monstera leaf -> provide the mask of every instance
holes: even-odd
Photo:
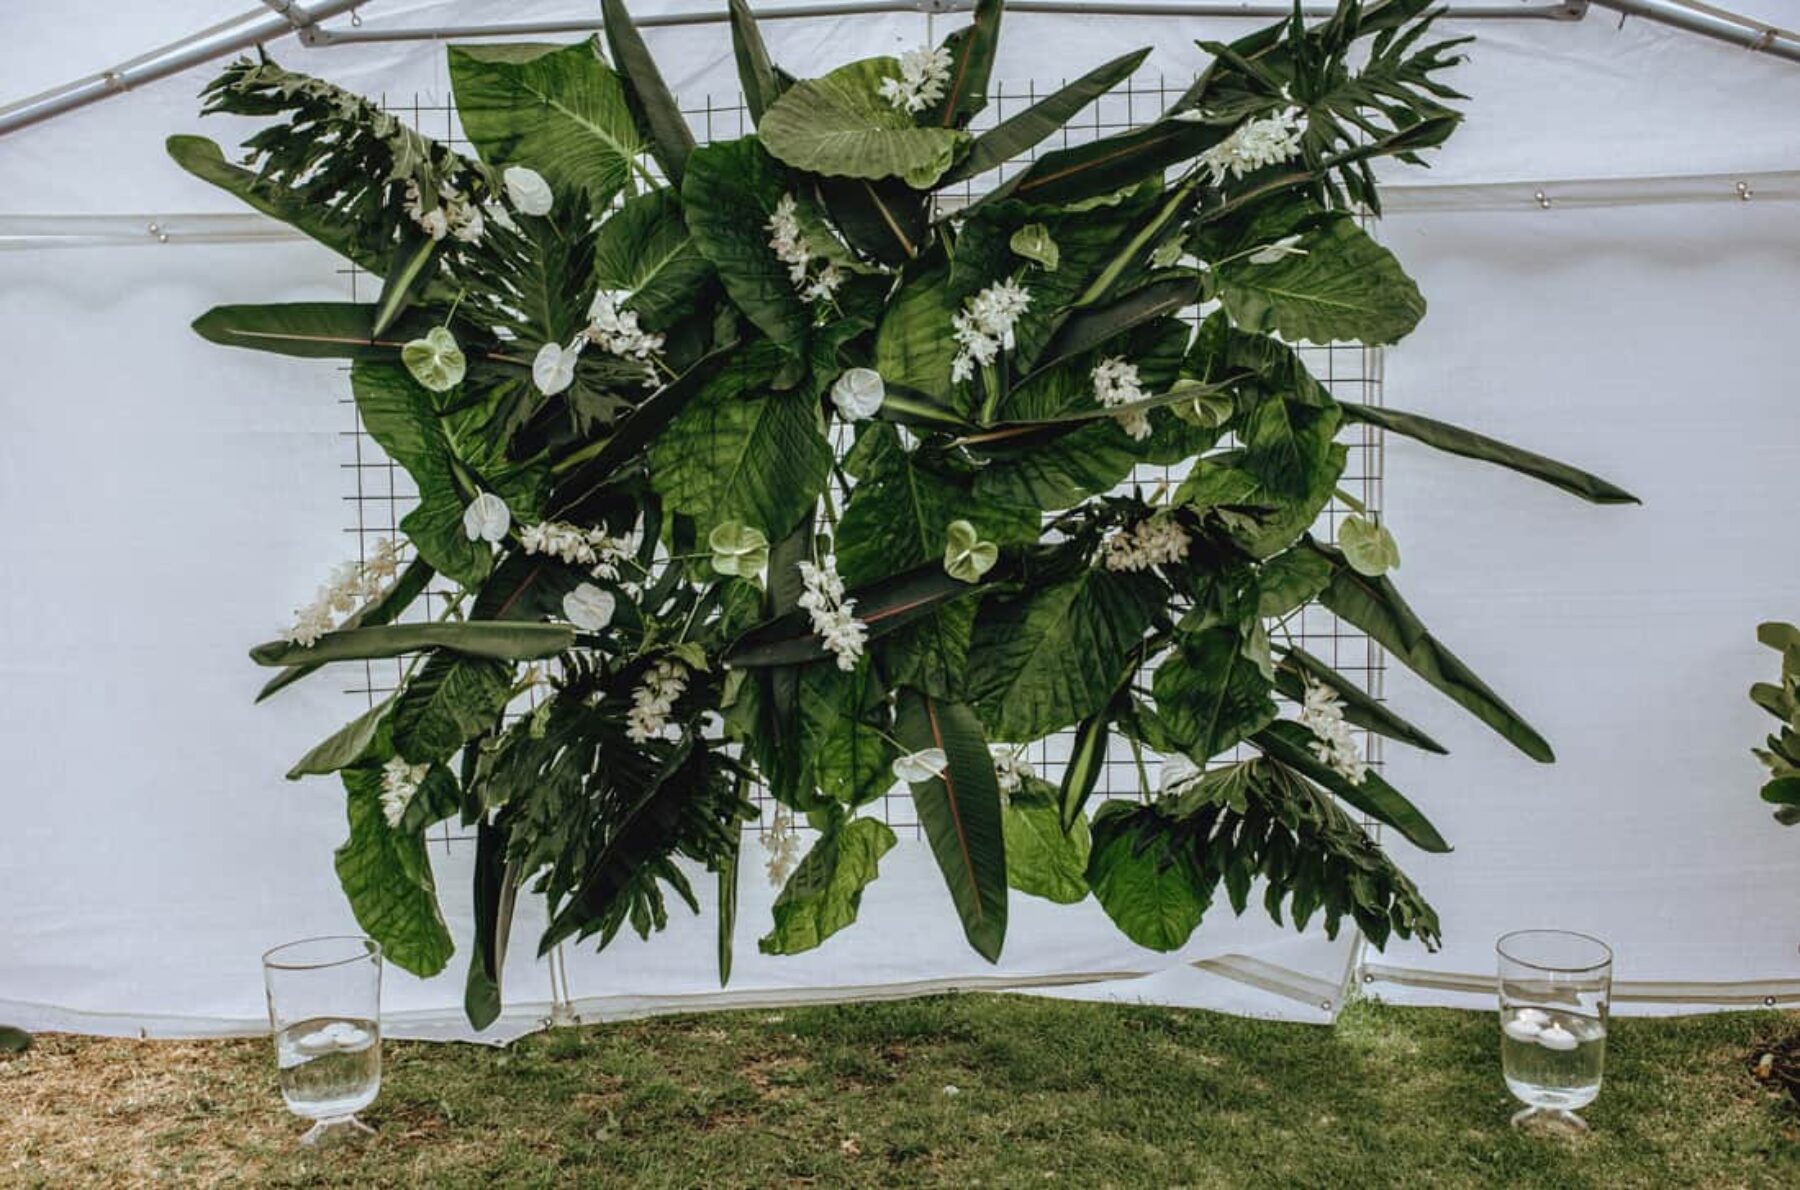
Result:
[[[460,45],[449,49],[450,75],[461,125],[484,161],[493,166],[522,165],[537,171],[560,193],[585,192],[594,211],[604,211],[627,182],[646,144],[631,113],[620,77],[600,58],[595,39],[564,47],[536,44]]]
[[[930,187],[950,168],[969,136],[953,128],[920,126],[912,115],[893,106],[878,93],[883,79],[900,77],[900,63],[890,56],[852,62],[819,79],[797,82],[769,107],[757,127],[763,143],[773,156],[792,167],[827,176],[868,179],[901,178],[918,190]]]

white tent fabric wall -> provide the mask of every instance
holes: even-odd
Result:
[[[1794,976],[1794,938],[1778,917],[1757,913],[1759,888],[1793,886],[1795,850],[1757,806],[1748,747],[1763,729],[1742,693],[1766,665],[1746,639],[1757,619],[1794,614],[1795,563],[1781,552],[1782,444],[1796,427],[1783,388],[1781,319],[1796,279],[1791,207],[1750,205],[1703,209],[1396,216],[1384,229],[1434,301],[1425,329],[1389,359],[1391,403],[1465,422],[1595,467],[1647,497],[1647,510],[1591,510],[1508,477],[1391,443],[1387,499],[1408,557],[1403,586],[1429,623],[1553,737],[1564,765],[1531,766],[1400,678],[1389,689],[1458,755],[1425,763],[1389,748],[1396,775],[1460,845],[1455,857],[1409,863],[1446,915],[1447,951],[1372,958],[1450,984],[1487,973],[1492,935],[1513,924],[1587,923],[1621,941],[1623,977],[1701,983]],[[326,858],[343,831],[340,801],[327,783],[285,786],[277,769],[344,718],[342,689],[325,678],[254,709],[255,674],[242,652],[335,561],[343,530],[340,379],[322,365],[220,351],[187,332],[189,318],[216,302],[343,297],[329,257],[309,245],[160,246],[146,234],[142,250],[0,251],[0,316],[20,344],[0,407],[0,547],[9,559],[0,707],[9,757],[0,879],[14,906],[0,930],[0,1018],[35,1027],[184,1034],[260,1028],[256,951],[286,937],[353,928]],[[809,957],[768,961],[753,951],[771,892],[747,877],[733,987],[718,994],[710,920],[679,917],[666,937],[571,954],[567,986],[579,1014],[1075,980],[1050,994],[1131,997],[1325,1021],[1351,948],[1217,913],[1181,956],[1150,955],[1117,938],[1092,902],[1073,911],[1023,903],[999,969],[966,952],[922,844],[893,854],[858,927]],[[1416,183],[1740,171],[1790,167],[1800,146],[1800,68],[1599,13],[1580,25],[1486,22],[1463,88],[1475,96],[1468,132]],[[230,123],[193,116],[205,68],[0,140],[0,236],[7,216],[111,213],[150,217],[235,208],[161,156],[170,131],[236,139]],[[8,5],[0,17],[0,78],[21,91],[54,84],[240,10],[236,0],[117,7],[74,0]],[[1243,22],[1019,15],[999,73],[1005,80],[1058,80],[1136,45],[1158,46],[1147,69],[1183,78],[1202,60],[1191,39],[1241,33]],[[445,95],[441,47],[418,43],[307,50],[289,40],[274,48],[283,61],[363,90]],[[912,15],[775,22],[769,29],[776,56],[799,70],[922,41],[927,19]],[[683,96],[735,94],[724,29],[650,29],[648,36]],[[369,23],[460,24],[591,16],[591,3],[372,3]],[[402,1034],[459,1036],[460,965],[433,981],[392,980],[387,1005]],[[513,1036],[549,1013],[551,978],[530,956],[537,922],[521,920],[508,966],[510,1013],[489,1036]],[[433,848],[447,911],[465,932],[466,853]],[[1382,982],[1381,994],[1442,1003],[1455,990]]]

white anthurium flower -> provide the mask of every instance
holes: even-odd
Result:
[[[715,571],[722,575],[750,578],[761,572],[769,561],[769,543],[765,535],[757,528],[733,521],[720,524],[709,533],[708,544],[712,554],[711,562]]]
[[[510,510],[504,499],[492,492],[483,492],[465,508],[463,519],[464,532],[470,541],[482,540],[492,544],[503,540],[511,526],[512,518]]]
[[[585,631],[596,632],[603,630],[611,623],[616,607],[616,598],[611,593],[591,583],[582,583],[565,595],[562,602],[562,608],[565,618],[572,624]]]
[[[554,343],[546,343],[539,350],[533,361],[532,374],[535,386],[546,396],[557,395],[573,384],[576,363],[580,353],[579,345],[567,347]]]
[[[912,784],[918,784],[940,778],[948,767],[947,753],[941,748],[927,748],[897,758],[892,765],[892,772],[898,780]]]
[[[1281,238],[1252,252],[1247,258],[1248,263],[1254,265],[1266,265],[1275,263],[1290,256],[1304,256],[1308,254],[1306,249],[1298,247],[1301,237],[1298,233]]]
[[[422,338],[411,340],[403,346],[401,356],[403,364],[418,383],[434,393],[446,392],[461,382],[466,372],[466,359],[450,330],[444,326],[437,326],[428,331]]]
[[[1340,525],[1338,531],[1338,544],[1352,568],[1365,575],[1375,577],[1400,566],[1400,556],[1397,543],[1387,528],[1359,515],[1350,515]]]
[[[553,209],[554,197],[548,182],[539,173],[527,167],[515,165],[507,168],[502,175],[509,200],[520,213],[533,216],[547,215]]]
[[[833,385],[830,393],[833,403],[844,418],[852,422],[866,420],[875,416],[879,411],[885,397],[885,382],[878,372],[870,368],[856,367],[843,372]]]
[[[964,582],[975,583],[996,564],[999,549],[994,542],[981,540],[975,527],[968,520],[957,520],[948,525],[946,531],[946,545],[943,562],[946,572],[952,577]]]

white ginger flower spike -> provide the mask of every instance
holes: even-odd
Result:
[[[836,265],[828,262],[815,275],[811,275],[811,262],[816,258],[800,227],[798,203],[791,193],[784,193],[764,227],[771,233],[769,244],[777,259],[788,268],[790,282],[805,302],[814,303],[830,300],[844,280],[844,274]]]
[[[941,777],[949,766],[945,749],[933,747],[921,750],[898,757],[892,764],[892,771],[896,779],[911,784],[919,784]]]
[[[769,855],[767,866],[768,877],[772,886],[779,887],[784,884],[798,862],[799,840],[792,811],[785,807],[777,807],[769,829],[764,835],[762,842]]]
[[[853,617],[854,600],[845,598],[844,586],[835,569],[834,559],[827,557],[820,566],[803,561],[798,564],[804,587],[798,601],[799,606],[808,611],[814,632],[823,639],[826,648],[836,656],[838,667],[845,672],[854,670],[865,649],[867,637],[867,626]]]
[[[1031,297],[1029,291],[1009,277],[989,286],[965,301],[964,308],[952,316],[952,330],[960,348],[952,364],[952,380],[959,382],[972,378],[977,367],[984,367],[993,364],[1001,350],[1014,346],[1016,322],[1029,308]]]
[[[885,77],[879,87],[879,94],[897,110],[916,113],[941,99],[945,94],[953,64],[952,54],[946,49],[926,46],[905,52],[898,59],[901,71],[900,77]]]
[[[642,744],[663,734],[674,705],[686,688],[688,670],[684,664],[674,659],[664,658],[656,661],[646,674],[642,683],[633,693],[633,705],[627,714],[627,737],[634,742]]]
[[[400,757],[393,757],[383,766],[381,802],[383,815],[390,828],[398,828],[405,814],[430,768],[429,764],[410,764]]]
[[[1142,571],[1156,565],[1174,564],[1185,558],[1189,547],[1188,533],[1170,516],[1152,516],[1127,529],[1118,530],[1108,537],[1102,545],[1102,560],[1106,569],[1113,571]]]
[[[551,188],[541,174],[527,167],[517,165],[506,168],[502,178],[508,197],[515,209],[524,215],[541,216],[549,214],[554,204],[554,198]]]
[[[1002,796],[1008,798],[1020,791],[1026,781],[1035,777],[1036,773],[1014,746],[1005,744],[990,744],[989,750],[994,762],[997,782]]]
[[[327,585],[318,590],[313,601],[295,612],[295,621],[281,633],[283,640],[306,647],[314,646],[320,637],[336,628],[335,615],[351,612],[360,602],[372,599],[380,594],[384,583],[399,571],[399,546],[386,537],[375,540],[366,563],[346,562],[334,568]]]
[[[878,413],[885,397],[885,383],[878,372],[869,368],[858,367],[849,369],[840,375],[830,390],[831,400],[845,420],[853,422],[870,419]]]
[[[1344,718],[1342,705],[1336,692],[1307,677],[1299,720],[1316,737],[1312,747],[1317,758],[1354,786],[1365,782],[1369,767],[1360,754],[1353,730]]]
[[[1147,395],[1143,388],[1137,366],[1121,357],[1108,357],[1097,364],[1091,373],[1096,401],[1104,407],[1113,408],[1145,400]],[[1146,410],[1130,409],[1117,415],[1118,422],[1134,440],[1142,441],[1150,436],[1152,429]]]
[[[463,523],[466,536],[471,541],[481,540],[493,544],[504,540],[512,522],[511,512],[504,499],[492,492],[483,492],[464,510]]]
[[[637,312],[624,309],[624,304],[631,295],[625,292],[600,290],[596,293],[588,311],[589,325],[585,333],[588,340],[608,352],[619,357],[643,361],[662,350],[666,337],[660,333],[648,333],[640,329]],[[653,368],[649,374],[651,383],[656,383],[656,375]]]
[[[1216,188],[1228,177],[1239,178],[1257,169],[1287,161],[1299,154],[1306,121],[1298,108],[1291,108],[1267,117],[1247,120],[1222,141],[1198,156],[1198,164],[1210,173],[1210,184]]]
[[[616,599],[613,594],[591,583],[582,583],[566,594],[562,601],[562,608],[565,618],[576,627],[589,632],[597,632],[606,628],[612,620],[616,607]]]
[[[1158,786],[1159,795],[1163,798],[1179,797],[1203,776],[1203,770],[1185,755],[1178,754],[1168,757],[1163,761],[1159,775]]]

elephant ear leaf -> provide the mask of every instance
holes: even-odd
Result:
[[[972,947],[991,962],[997,962],[1003,945],[1007,921],[1007,881],[1002,810],[994,764],[975,711],[966,704],[947,702],[908,688],[901,692],[894,731],[902,745],[917,752],[939,749],[947,762],[937,775],[911,785],[915,805]]]
[[[770,107],[758,125],[759,136],[770,154],[791,167],[831,177],[870,179],[901,178],[916,189],[930,188],[953,164],[969,137],[958,129],[920,126],[911,113],[896,108],[879,93],[884,80],[901,76],[900,62],[890,56],[852,62],[821,78],[795,83]]]

